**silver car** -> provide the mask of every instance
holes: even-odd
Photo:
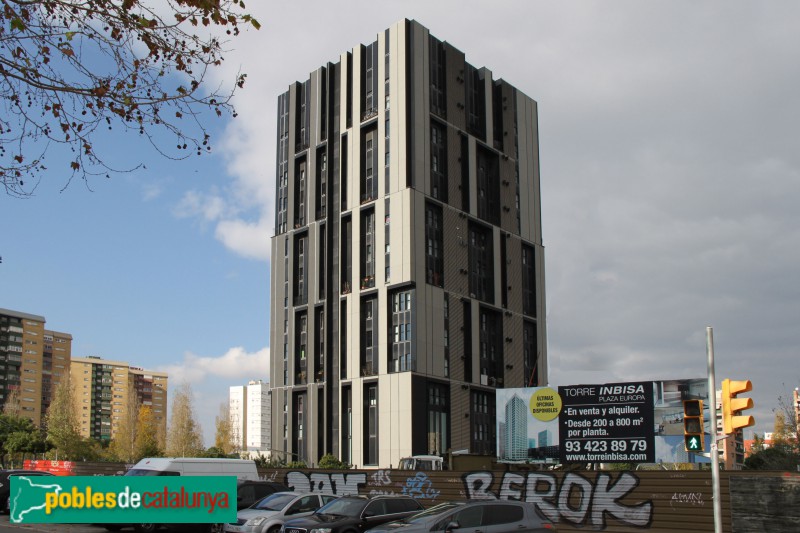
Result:
[[[248,508],[237,511],[237,523],[224,524],[224,531],[232,533],[277,533],[285,521],[290,519],[308,516],[325,504],[337,498],[334,494],[320,493],[278,492],[260,500]]]
[[[459,532],[478,533],[549,533],[556,531],[555,524],[538,514],[535,505],[521,502],[504,500],[472,500],[465,502],[448,502],[437,505],[403,520],[388,523],[369,530],[369,533],[455,533]]]

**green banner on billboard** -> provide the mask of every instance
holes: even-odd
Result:
[[[233,476],[107,476],[81,476],[57,477],[20,475],[11,478],[9,503],[11,523],[216,523],[235,522],[237,513],[236,500],[237,477]]]

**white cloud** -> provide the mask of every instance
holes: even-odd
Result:
[[[179,218],[198,218],[206,222],[216,222],[226,215],[232,210],[227,201],[218,191],[214,190],[208,193],[192,190],[185,192],[179,203],[173,208],[173,214]]]
[[[273,224],[263,217],[255,223],[240,219],[221,220],[216,229],[216,236],[227,248],[244,257],[267,261],[270,255],[270,240]]]
[[[157,367],[157,371],[168,373],[172,382],[187,381],[193,385],[204,381],[210,377],[217,379],[254,379],[253,376],[263,376],[268,373],[270,349],[266,347],[256,352],[248,353],[243,347],[235,347],[230,349],[224,354],[218,357],[197,355],[190,352],[185,353],[182,361],[168,365]]]
[[[240,347],[233,347],[220,356],[201,356],[189,352],[185,353],[182,361],[157,367],[156,371],[167,372],[169,376],[169,397],[171,402],[171,392],[185,382],[191,386],[196,419],[201,426],[206,447],[213,445],[215,426],[214,422],[219,413],[220,404],[228,404],[230,386],[244,385],[251,380],[269,381],[269,347],[251,353]]]

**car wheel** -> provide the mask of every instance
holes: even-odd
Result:
[[[208,531],[210,533],[223,533],[224,528],[222,523],[215,523],[214,524],[210,524]]]
[[[281,527],[280,525],[274,525],[267,530],[267,533],[277,533],[280,531]]]
[[[154,533],[158,528],[158,524],[137,524],[133,527],[137,533]]]

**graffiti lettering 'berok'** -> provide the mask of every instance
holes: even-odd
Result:
[[[588,525],[601,530],[606,528],[606,515],[610,516],[627,525],[639,527],[649,527],[653,517],[653,504],[650,500],[631,505],[620,502],[639,485],[639,479],[630,473],[624,473],[611,485],[611,475],[599,473],[593,481],[575,473],[565,475],[559,486],[559,479],[555,475],[535,472],[525,474],[505,473],[499,484],[499,492],[492,492],[493,472],[475,472],[463,475],[466,497],[470,499],[505,499],[523,501],[534,504],[549,519],[556,523],[562,520],[580,526]]]

